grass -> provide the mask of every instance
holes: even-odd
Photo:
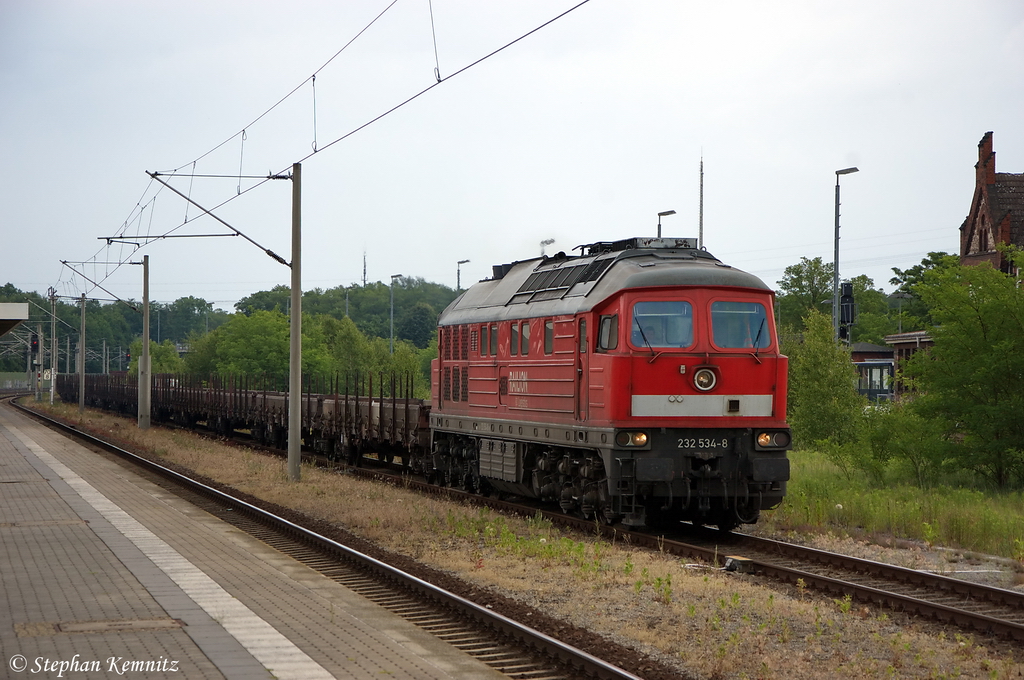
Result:
[[[780,508],[764,513],[765,522],[777,530],[805,530],[845,532],[873,536],[887,536],[1011,558],[1024,563],[1024,492],[998,493],[946,486],[923,489],[910,483],[890,483],[881,488],[868,475],[856,472],[847,476],[821,453],[801,451],[791,454],[792,470],[786,500]]]
[[[378,544],[616,640],[673,661],[683,673],[712,678],[927,677],[1017,677],[1024,669],[1011,650],[994,648],[967,636],[943,635],[932,626],[916,622],[906,625],[897,617],[852,601],[821,597],[805,588],[781,588],[751,576],[729,573],[708,564],[687,564],[657,551],[638,550],[621,539],[610,541],[563,531],[541,517],[511,517],[435,497],[424,497],[408,490],[304,466],[300,483],[288,482],[285,460],[158,428],[140,432],[127,420],[88,410],[81,428],[117,437],[130,446],[160,452],[161,457],[260,498],[324,518]],[[65,418],[79,421],[75,407],[61,407]],[[817,516],[818,510],[800,510],[801,521]]]

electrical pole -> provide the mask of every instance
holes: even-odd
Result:
[[[79,365],[79,413],[84,413],[85,393],[85,340],[86,336],[85,319],[86,296],[84,292],[81,295],[81,312],[80,333],[78,359]]]
[[[699,231],[698,248],[703,250],[704,244],[703,211],[703,182],[704,178],[703,165],[703,159],[701,154],[700,163],[699,204]]]
[[[56,332],[56,290],[52,287],[48,290],[51,303],[51,353],[50,390],[49,399],[51,407],[54,401],[55,384],[57,380],[58,362],[58,346]]]
[[[42,331],[42,323],[38,323],[36,335],[36,347],[38,351],[34,354],[33,359],[34,386],[35,398],[36,401],[41,401],[42,379],[42,368],[45,362],[45,337]]]
[[[292,169],[292,245],[291,274],[289,392],[288,429],[288,448],[287,469],[290,481],[299,481],[301,476],[301,430],[302,426],[301,397],[302,378],[301,373],[301,164],[295,162]]]
[[[143,327],[142,350],[139,359],[138,377],[139,381],[138,408],[138,429],[149,429],[151,422],[151,370],[149,344],[150,339],[149,292],[149,255],[143,257],[143,270],[144,274],[143,289]]]

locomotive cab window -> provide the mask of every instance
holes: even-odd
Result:
[[[519,323],[512,323],[510,327],[510,340],[509,345],[510,355],[517,356],[519,349]]]
[[[490,333],[489,352],[491,356],[496,356],[498,353],[498,326],[495,324],[490,326]]]
[[[601,352],[606,351],[615,350],[618,345],[618,314],[614,315],[604,315],[600,317],[599,333],[597,351]]]
[[[530,327],[529,322],[523,322],[521,326],[520,338],[521,340],[521,349],[520,354],[526,357],[529,353]]]
[[[713,343],[718,347],[725,349],[762,349],[771,345],[770,331],[767,320],[767,314],[764,305],[758,302],[716,301],[711,306]]]
[[[630,341],[636,348],[686,348],[692,346],[694,337],[692,305],[688,302],[676,300],[658,300],[656,301],[638,301],[633,308],[632,323]]]
[[[554,331],[554,324],[553,320],[547,320],[544,324],[544,355],[551,355],[553,351]]]

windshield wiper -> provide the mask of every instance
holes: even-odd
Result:
[[[759,341],[764,329],[766,319],[762,317],[758,332],[757,333],[753,343],[755,351],[752,356],[760,363],[759,354]]]
[[[642,338],[645,344],[646,344],[652,355],[651,360],[650,358],[649,363],[653,363],[662,352],[655,352],[652,345],[647,338],[643,330],[642,325],[638,323],[637,328],[640,332]]]

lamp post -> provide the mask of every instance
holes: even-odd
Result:
[[[677,214],[675,210],[669,210],[667,211],[659,212],[658,217],[657,234],[658,238],[661,238],[661,217]]]
[[[838,341],[839,337],[839,241],[840,219],[840,175],[844,175],[858,172],[858,167],[850,167],[836,171],[835,202],[835,222],[834,255],[833,294],[833,307],[832,311],[833,319],[834,341]]]
[[[902,333],[902,306],[903,300],[908,300],[913,298],[910,294],[903,292],[895,292],[889,296],[889,300],[896,299],[898,302],[898,333]]]
[[[394,288],[395,280],[400,278],[404,275],[399,274],[391,275],[390,306],[390,352],[393,356],[394,346]]]
[[[457,261],[457,292],[461,290],[461,265],[470,262],[471,261],[468,259]]]

